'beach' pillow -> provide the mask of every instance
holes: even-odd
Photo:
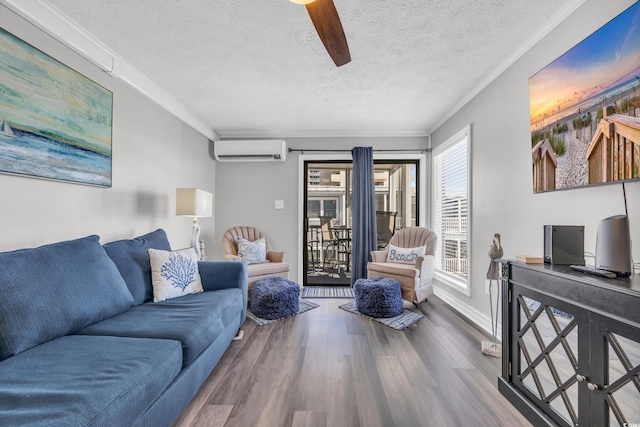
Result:
[[[415,264],[419,256],[425,256],[426,252],[426,246],[422,246],[413,248],[407,248],[397,247],[393,245],[389,244],[387,248],[388,253],[386,262],[401,263],[411,264]]]

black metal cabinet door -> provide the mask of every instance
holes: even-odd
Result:
[[[589,377],[589,349],[590,345],[589,322],[589,312],[567,302],[511,282],[512,300],[510,313],[511,323],[510,351],[512,358],[512,383],[532,402],[541,409],[556,423],[561,426],[589,425],[590,409],[587,385],[583,377]]]
[[[612,426],[631,425],[640,423],[640,328],[632,323],[606,316],[590,313],[591,359],[590,374],[587,383],[591,413],[591,426]]]

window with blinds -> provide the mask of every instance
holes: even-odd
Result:
[[[432,195],[433,199],[432,228],[438,236],[438,244],[435,256],[435,264],[436,274],[439,279],[455,287],[468,291],[468,280],[469,204],[469,169],[468,165],[469,133],[469,127],[467,127],[433,150],[433,188]]]

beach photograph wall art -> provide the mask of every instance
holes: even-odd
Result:
[[[533,189],[535,193],[640,178],[639,168],[640,162],[640,1],[630,7],[578,44],[529,79]]]
[[[0,27],[0,173],[5,173],[107,187],[111,187],[112,167],[112,115],[113,93],[8,32]]]

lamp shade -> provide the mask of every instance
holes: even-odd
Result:
[[[196,188],[176,188],[176,215],[179,216],[206,217],[212,217],[213,194]]]

